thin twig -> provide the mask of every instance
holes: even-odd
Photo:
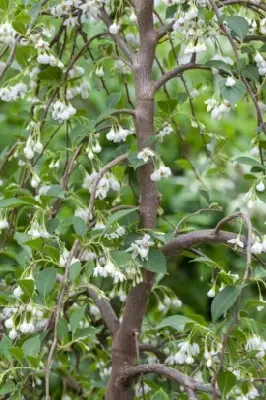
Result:
[[[63,302],[68,280],[69,270],[70,265],[75,253],[78,248],[79,241],[76,239],[69,254],[69,256],[66,264],[65,269],[64,275],[56,305],[55,314],[54,333],[53,342],[50,349],[48,356],[47,362],[45,368],[45,400],[51,400],[50,393],[50,385],[49,385],[51,365],[53,357],[57,344],[57,340],[58,322],[60,317],[60,313]]]

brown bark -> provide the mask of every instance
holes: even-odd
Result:
[[[139,150],[149,146],[148,140],[154,133],[154,91],[152,77],[152,66],[154,61],[157,36],[153,27],[153,0],[148,0],[144,1],[140,0],[136,0],[135,5],[140,35],[140,50],[134,57],[133,62],[133,66],[135,77],[135,92],[136,96],[135,125],[138,147]],[[132,366],[136,358],[137,352],[138,341],[145,312],[153,283],[154,274],[148,271],[144,271],[142,283],[132,288],[127,298],[124,313],[123,319],[118,330],[113,339],[112,356],[112,371],[107,390],[106,400],[130,400],[134,398],[134,393],[130,387],[126,387],[118,378],[121,374],[125,366]],[[152,229],[156,227],[157,196],[156,184],[149,178],[153,171],[153,166],[151,162],[139,168],[140,202],[140,227],[145,228]]]

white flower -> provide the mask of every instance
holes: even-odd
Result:
[[[115,142],[113,143],[125,142],[127,137],[133,133],[132,131],[128,129],[124,129],[123,127],[119,126],[118,129],[114,129],[114,127],[112,127],[110,131],[107,133],[106,138],[109,140]]]
[[[170,168],[163,165],[160,166],[160,167],[151,174],[151,180],[154,181],[159,181],[163,178],[167,178],[171,176],[171,170]]]
[[[92,215],[90,214],[89,213],[89,209],[87,208],[82,208],[80,207],[75,210],[75,216],[77,216],[81,218],[85,221],[87,222],[90,219],[92,219]]]
[[[255,146],[251,148],[249,152],[250,154],[251,155],[256,157],[259,156],[260,152],[258,147],[256,146]]]
[[[231,87],[235,86],[236,82],[234,78],[232,77],[228,77],[226,81],[226,85],[227,87]]]
[[[168,135],[172,133],[173,133],[173,129],[171,125],[167,124],[162,130],[160,130],[159,134],[158,134],[160,138],[162,138],[166,135]]]
[[[109,26],[109,31],[112,35],[116,35],[119,31],[120,29],[120,25],[114,22],[113,24]]]
[[[103,77],[104,75],[104,73],[103,66],[99,66],[101,67],[97,67],[95,71],[95,74],[99,77]]]
[[[9,318],[11,319],[7,319],[4,324],[7,329],[12,329],[14,327],[14,323],[13,319]]]
[[[137,17],[134,11],[132,11],[131,15],[129,17],[130,22],[134,24],[137,20]]]
[[[65,267],[67,263],[69,258],[69,254],[70,254],[68,250],[66,249],[64,249],[62,254],[60,254],[60,258],[59,263],[60,267],[64,268]],[[70,264],[71,265],[75,263],[80,261],[80,260],[74,257],[72,257]]]
[[[227,241],[227,242],[231,244],[236,244],[238,247],[243,248],[244,248],[244,243],[238,238],[234,238]]]
[[[68,105],[60,101],[56,101],[53,105],[52,114],[52,118],[60,123],[62,123],[67,120],[71,118],[72,116],[76,114],[76,109],[69,103]]]
[[[19,287],[18,287],[14,289],[13,294],[16,298],[20,298],[23,293],[23,290]]]
[[[35,173],[34,173],[30,182],[30,183],[32,187],[33,188],[37,188],[39,185],[41,181],[40,177]]]
[[[130,252],[132,252],[132,257],[133,259],[137,257],[138,255],[140,256],[142,260],[148,259],[149,247],[153,246],[154,244],[154,242],[150,240],[150,236],[147,234],[145,234],[142,238],[135,241],[136,242],[131,243],[130,247],[125,251]]]
[[[7,229],[9,228],[9,224],[7,220],[4,218],[5,219],[0,218],[0,231],[3,229]]]
[[[264,35],[266,35],[266,18],[263,18],[260,22],[260,32]]]
[[[50,236],[50,235],[46,229],[46,227],[45,226],[41,226],[37,221],[33,221],[29,230],[28,229],[28,234],[33,238],[49,238]]]
[[[256,236],[253,240],[253,243],[251,247],[251,252],[254,254],[261,254],[262,250],[262,245],[259,238],[257,237]]]
[[[200,92],[196,89],[192,89],[191,93],[190,91],[190,96],[193,98],[197,98],[200,94]]]
[[[207,297],[212,298],[214,298],[216,294],[215,291],[215,284],[207,293]]]
[[[144,148],[141,152],[138,153],[137,158],[144,161],[146,164],[148,161],[149,157],[153,157],[154,156],[154,152],[148,148]]]
[[[261,180],[256,186],[256,190],[260,192],[263,192],[265,190],[265,186],[263,182]]]
[[[8,335],[11,340],[13,340],[18,337],[18,334],[16,330],[14,329],[12,329],[9,333]]]

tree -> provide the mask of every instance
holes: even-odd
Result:
[[[266,336],[262,316],[265,303],[261,291],[265,286],[265,262],[258,256],[266,250],[266,237],[260,233],[263,212],[257,217],[252,213],[264,200],[264,157],[266,126],[264,122],[266,61],[266,6],[263,1],[163,0],[104,1],[100,0],[30,1],[26,2],[2,0],[0,4],[1,80],[0,96],[4,119],[2,132],[0,221],[1,237],[0,269],[1,279],[1,396],[12,399],[31,398],[105,398],[109,400],[130,400],[136,397],[159,399],[251,399],[264,397]],[[176,294],[181,290],[175,270],[184,264],[184,259],[206,267],[205,278],[211,280],[208,296],[211,301],[211,322],[197,310],[195,298],[193,306],[182,305]],[[192,285],[197,293],[200,278],[191,273],[184,285],[184,292]],[[249,186],[243,203],[233,204],[232,184],[238,195]],[[190,221],[201,215],[205,216],[199,223]],[[258,288],[259,301],[253,299]]]

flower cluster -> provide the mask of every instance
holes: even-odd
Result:
[[[249,337],[246,343],[245,348],[246,351],[257,351],[256,356],[258,358],[262,358],[265,356],[266,352],[266,341],[262,340],[260,336],[254,335],[250,337]]]
[[[36,221],[33,221],[30,228],[27,233],[34,239],[39,238],[43,238],[45,239],[50,238],[50,235],[47,230],[45,226],[40,224]]]
[[[4,325],[9,331],[8,337],[12,340],[16,339],[20,334],[25,334],[32,333],[39,330],[44,328],[48,320],[44,317],[44,313],[40,307],[30,304],[23,304],[19,305],[15,305],[11,307],[5,307],[0,315],[0,320],[4,321]],[[16,298],[19,298],[23,293],[20,287],[17,287],[13,293]]]
[[[160,181],[161,179],[170,177],[172,173],[170,168],[163,165],[160,165],[159,168],[155,169],[155,170],[151,175],[151,180],[154,181]]]
[[[60,123],[62,123],[67,120],[71,118],[72,116],[76,114],[76,109],[69,103],[68,105],[58,100],[58,101],[55,102],[52,107],[52,118]]]
[[[111,141],[115,143],[125,142],[128,136],[133,134],[133,132],[132,131],[128,129],[124,129],[123,127],[119,125],[118,127],[114,127],[114,125],[108,133],[107,132],[106,138]]]
[[[186,46],[184,50],[184,54],[190,54],[204,52],[206,51],[206,44],[204,38],[207,29],[206,24],[204,19],[199,18],[199,10],[194,3],[188,10],[184,11],[179,7],[175,17],[175,21],[173,25],[173,30],[180,35],[180,34],[184,36],[186,42]]]
[[[22,99],[26,96],[27,92],[27,85],[23,83],[19,83],[13,86],[9,86],[2,88],[0,88],[0,99],[6,102],[16,101],[18,99]]]
[[[13,28],[11,24],[7,22],[1,25],[0,26],[0,42],[4,43],[3,44],[11,46],[14,45],[16,32]]]
[[[130,247],[125,251],[130,252],[132,252],[132,258],[134,259],[139,256],[143,261],[148,259],[149,249],[149,248],[155,244],[153,243],[155,242],[151,241],[150,235],[146,234],[140,239],[135,240],[135,242],[131,243]]]
[[[105,278],[109,277],[113,278],[115,284],[116,283],[123,282],[126,278],[125,276],[113,262],[110,258],[110,257],[105,258],[107,259],[101,259],[96,261],[96,267],[95,267],[93,272],[93,276],[96,277],[100,276]]]
[[[221,103],[220,103],[216,100],[214,98],[210,98],[205,101],[205,103],[207,106],[207,112],[211,112],[211,118],[214,120],[221,120],[224,114],[229,113],[231,110],[231,105],[229,101],[225,100]],[[232,82],[230,79],[229,84],[232,84]]]
[[[109,240],[117,239],[123,236],[124,236],[126,231],[124,227],[120,226],[114,230],[116,231],[106,234],[105,233],[105,238],[107,238]]]
[[[178,345],[179,350],[176,354],[171,354],[167,357],[166,362],[167,363],[171,365],[178,364],[189,364],[189,365],[194,363],[194,359],[193,357],[198,355],[200,353],[200,349],[198,344],[196,342],[192,343],[188,341],[183,341],[185,342],[180,342]]]
[[[259,73],[261,76],[265,76],[266,74],[266,61],[260,53],[257,53],[254,59],[255,59],[255,61],[257,65],[258,71],[259,69]]]
[[[119,191],[120,187],[119,183],[111,173],[107,173],[104,177],[101,178],[97,186],[96,194],[96,198],[102,199],[106,198],[109,191],[111,189],[115,191]],[[84,179],[82,187],[85,189],[89,189],[90,194],[94,183],[98,176],[98,172],[94,171],[90,174],[86,173],[86,175]]]
[[[88,208],[84,208],[80,207],[76,209],[74,215],[81,218],[86,222],[87,222],[92,219],[92,215],[89,213],[89,209]]]
[[[171,125],[167,124],[166,126],[159,131],[158,136],[162,139],[164,136],[169,135],[173,133],[173,129]]]

